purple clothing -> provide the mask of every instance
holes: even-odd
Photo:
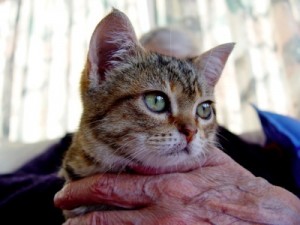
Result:
[[[60,142],[52,146],[42,154],[29,162],[12,174],[2,175],[0,177],[0,207],[1,221],[8,221],[7,224],[18,225],[16,224],[45,225],[55,225],[62,224],[64,220],[60,209],[56,208],[53,203],[53,199],[56,192],[62,188],[64,181],[57,177],[57,171],[60,166],[62,157],[65,151],[68,147],[71,141],[71,135],[66,135]]]

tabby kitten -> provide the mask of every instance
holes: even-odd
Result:
[[[60,173],[67,181],[79,179],[100,172],[114,172],[131,171],[144,174],[157,174],[180,171],[186,171],[197,167],[205,152],[214,142],[216,130],[216,118],[214,104],[214,87],[218,80],[229,55],[235,45],[231,43],[218,46],[197,57],[184,59],[178,59],[146,51],[138,42],[132,26],[127,16],[115,9],[97,25],[91,38],[87,60],[81,79],[81,94],[83,105],[83,111],[79,128],[73,139],[72,144],[66,153]],[[75,213],[83,213],[85,210],[79,211]]]

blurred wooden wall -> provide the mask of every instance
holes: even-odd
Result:
[[[81,110],[78,88],[80,75],[86,55],[89,39],[96,24],[115,6],[127,14],[135,27],[138,36],[157,26],[173,26],[182,27],[194,32],[203,51],[222,43],[229,42],[237,42],[233,55],[230,58],[217,89],[218,120],[222,124],[237,133],[258,129],[250,102],[263,109],[300,118],[300,67],[300,37],[299,33],[300,9],[300,2],[296,0],[285,1],[257,0],[130,0],[119,1],[115,0],[1,0],[0,6],[0,140],[31,142],[58,137],[76,130]]]

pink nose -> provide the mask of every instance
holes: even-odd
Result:
[[[187,143],[190,143],[193,139],[195,135],[197,132],[197,127],[196,127],[192,125],[183,125],[179,128],[179,132],[180,132],[186,136],[186,139]]]

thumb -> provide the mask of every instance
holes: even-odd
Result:
[[[64,188],[57,193],[54,198],[54,203],[56,207],[69,210],[84,205],[107,204],[127,208],[132,208],[145,206],[151,203],[151,197],[149,196],[143,191],[147,183],[147,176],[136,175],[132,174],[131,175],[123,174],[100,174],[88,177],[83,179],[71,182],[65,185]]]

